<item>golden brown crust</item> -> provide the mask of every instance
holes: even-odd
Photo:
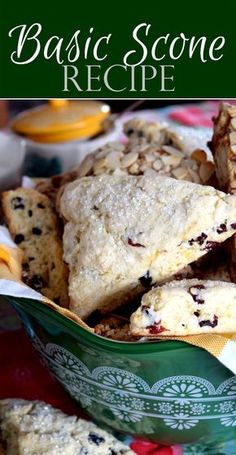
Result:
[[[214,123],[214,131],[211,143],[210,144],[215,161],[217,182],[218,187],[223,190],[232,194],[236,194],[236,106],[233,106],[227,103],[221,103],[218,116],[213,119]],[[236,238],[235,236],[229,241],[230,261],[230,276],[232,281],[236,284]]]
[[[210,146],[214,157],[216,169],[216,175],[219,189],[235,194],[236,192],[236,106],[232,106],[227,103],[221,103],[219,113],[217,117],[213,119],[214,123],[214,132]]]
[[[75,180],[79,177],[79,166],[78,166],[62,174],[55,176],[54,176],[49,179],[39,181],[36,186],[36,190],[45,195],[51,200],[52,204],[56,207],[56,203],[57,195],[60,190],[60,188],[64,187],[65,184]]]
[[[67,279],[68,275],[67,268],[63,261],[63,253],[61,240],[57,222],[57,218],[53,210],[50,200],[44,195],[33,189],[19,188],[15,190],[4,192],[2,198],[2,203],[4,215],[10,232],[15,242],[23,253],[22,274],[22,278],[24,282],[50,299],[63,306],[68,307]]]
[[[123,317],[115,315],[111,315],[104,318],[94,327],[94,333],[103,337],[119,341],[136,341],[138,337],[133,337],[130,332],[130,324],[129,320]]]

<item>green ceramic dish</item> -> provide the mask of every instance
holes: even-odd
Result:
[[[199,441],[223,440],[235,437],[236,419],[236,377],[204,350],[180,342],[126,343],[107,340],[88,332],[69,320],[37,301],[10,297],[8,299],[15,308],[20,316],[33,344],[48,368],[74,399],[101,425],[115,430],[165,443],[189,443]]]

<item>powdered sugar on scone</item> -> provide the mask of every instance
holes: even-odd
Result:
[[[7,454],[12,455],[73,455],[77,454],[90,455],[134,455],[134,453],[129,447],[118,440],[111,434],[106,431],[101,429],[92,422],[81,419],[74,416],[69,416],[47,404],[42,402],[13,399],[0,400],[0,426],[3,441],[7,443]]]
[[[61,199],[61,212],[67,222],[64,233],[64,258],[70,268],[69,289],[72,311],[76,312],[81,318],[85,318],[96,309],[108,311],[132,299],[149,288],[155,283],[167,279],[189,264],[208,252],[234,233],[236,228],[236,198],[218,191],[213,188],[167,178],[161,178],[121,176],[101,176],[84,178],[67,185]]]

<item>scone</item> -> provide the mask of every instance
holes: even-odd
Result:
[[[128,141],[125,145],[119,142],[109,142],[96,150],[85,158],[80,165],[63,174],[54,176],[49,179],[44,179],[38,182],[36,186],[37,190],[48,196],[57,208],[58,192],[60,195],[60,189],[66,184],[75,180],[80,177],[89,176],[95,176],[104,174],[113,175],[147,175],[155,177],[158,175],[163,175],[182,180],[205,184],[212,180],[212,176],[214,173],[214,164],[212,160],[209,160],[205,151],[200,149],[196,149],[194,145],[186,144],[182,137],[163,123],[158,123],[150,122],[133,118],[124,125],[124,133],[128,136]]]
[[[170,336],[182,336],[207,333],[236,333],[236,284],[220,281],[200,280],[194,279],[192,280],[174,281],[153,289],[142,297],[141,305],[131,317],[131,321],[130,330],[133,335],[149,337]]]
[[[22,279],[28,285],[62,306],[68,307],[67,276],[67,268],[63,261],[62,245],[58,229],[56,216],[47,197],[32,189],[17,188],[17,189],[3,193],[2,200],[3,211],[9,230],[14,241],[23,252],[22,271]]]
[[[160,145],[156,143],[149,143],[144,140],[140,143],[130,141],[126,146],[118,143],[111,143],[107,144],[100,149],[87,156],[78,169],[78,177],[107,174],[112,175],[146,175],[154,177],[158,175],[168,176],[181,180],[191,181],[205,184],[210,178],[214,172],[214,166],[213,162],[208,161],[204,151],[193,151],[192,155],[186,154],[183,150],[172,145],[166,144]]]
[[[234,193],[236,190],[236,106],[233,106],[227,103],[221,103],[218,116],[214,120],[214,131],[210,147],[215,161],[216,171],[216,175],[218,182],[219,188],[227,192]]]
[[[212,249],[235,233],[236,225],[236,198],[218,191],[213,188],[168,178],[140,176],[102,176],[83,178],[67,185],[61,197],[61,212],[66,222],[63,239],[64,247],[64,259],[69,264],[69,281],[70,309],[84,319],[96,309],[108,311],[131,300],[148,289],[155,283],[167,279]]]
[[[47,404],[38,401],[32,402],[24,400],[11,399],[0,401],[0,426],[3,440],[7,445],[6,455],[73,455],[77,454],[86,455],[134,455],[134,452],[110,434],[99,428],[91,422],[80,419],[75,416],[69,416]]]
[[[76,166],[70,170],[59,175],[52,176],[51,178],[41,179],[38,180],[36,184],[35,189],[41,193],[46,195],[50,200],[51,201],[53,206],[55,206],[55,202],[57,197],[57,195],[61,188],[66,184],[75,180],[79,177],[79,166]]]
[[[99,323],[95,325],[94,329],[94,333],[103,337],[115,340],[122,341],[134,341],[138,340],[130,334],[130,324],[128,319],[121,317],[114,315],[116,316],[109,316],[102,319]]]
[[[182,180],[192,181],[196,183],[201,183],[205,184],[211,177],[214,172],[214,163],[208,160],[206,153],[202,150],[189,149],[184,143],[179,135],[174,132],[166,125],[162,123],[156,123],[133,118],[124,125],[124,132],[129,138],[128,143],[124,145],[117,142],[108,143],[93,153],[87,156],[78,169],[78,173],[80,177],[94,175],[108,174],[111,175],[147,175],[152,176],[163,175]]]
[[[214,132],[210,146],[214,157],[218,187],[232,194],[236,194],[236,106],[233,106],[227,103],[221,103],[218,116],[214,120]],[[236,236],[234,236],[230,243],[229,250],[231,255],[230,272],[232,281],[236,283]]]
[[[132,140],[142,140],[144,139],[150,143],[157,143],[160,145],[162,145],[168,141],[170,142],[169,129],[168,131],[166,123],[152,122],[148,121],[138,118],[132,118],[124,124],[124,133]],[[177,137],[174,145],[180,146],[181,142]]]

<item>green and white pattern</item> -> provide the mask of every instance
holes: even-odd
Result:
[[[141,422],[144,416],[148,416],[162,421],[165,426],[177,431],[189,430],[196,426],[202,421],[216,419],[224,427],[236,427],[236,377],[234,376],[222,383],[219,387],[215,388],[212,383],[203,378],[197,376],[183,375],[166,377],[152,384],[148,384],[145,380],[133,373],[113,366],[99,366],[90,372],[85,364],[65,348],[53,343],[49,343],[45,346],[34,335],[33,342],[47,366],[53,374],[73,397],[79,401],[83,407],[88,409],[95,404],[100,404],[107,408],[119,419],[124,422]]]

